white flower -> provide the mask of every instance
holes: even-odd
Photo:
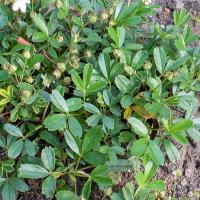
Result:
[[[14,4],[13,5],[12,9],[15,11],[19,10],[19,8],[22,12],[26,12],[26,4],[29,4],[30,2],[30,0],[16,0]]]

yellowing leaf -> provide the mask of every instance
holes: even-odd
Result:
[[[7,104],[9,101],[10,103],[10,98],[5,98],[1,100],[0,101],[0,106]]]
[[[145,119],[145,120],[153,118],[153,115],[146,110],[143,106],[135,105],[133,107],[132,105],[132,110]]]
[[[125,119],[129,119],[127,118],[131,117],[132,113],[132,111],[131,107],[129,107],[125,109],[123,117]]]
[[[9,93],[4,89],[0,89],[0,95],[7,98],[8,97],[10,97]]]
[[[7,88],[7,91],[10,97],[14,96],[13,95],[13,89],[11,85],[10,84]]]

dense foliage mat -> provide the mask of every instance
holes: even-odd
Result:
[[[154,178],[159,167],[164,165],[166,159],[175,162],[180,158],[179,152],[175,144],[187,144],[189,138],[200,142],[200,120],[192,117],[197,101],[194,93],[200,90],[199,78],[200,60],[200,48],[190,44],[198,40],[198,36],[194,35],[187,24],[191,17],[183,10],[174,12],[174,24],[167,27],[154,23],[151,16],[159,6],[149,5],[149,1],[138,1],[134,4],[122,1],[92,0],[20,0],[14,1],[6,0],[0,3],[0,151],[1,155],[0,168],[0,188],[3,200],[15,200],[20,193],[29,190],[26,180],[37,179],[41,185],[41,193],[48,198],[54,197],[58,200],[94,199],[90,191],[98,185],[99,189],[104,191],[104,198],[109,197],[113,200],[138,200],[153,199],[158,195],[164,196],[165,185],[163,181]],[[134,171],[134,179],[130,182],[126,183],[123,188],[115,187],[123,177],[121,172]]]

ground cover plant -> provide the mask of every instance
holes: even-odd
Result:
[[[41,193],[48,198],[54,198],[58,200],[94,199],[92,191],[96,185],[104,194],[101,199],[109,198],[113,200],[137,200],[154,199],[158,197],[165,197],[165,182],[154,178],[159,167],[164,165],[166,159],[175,162],[180,158],[179,151],[175,144],[179,143],[183,145],[187,144],[189,138],[196,141],[200,141],[200,119],[193,119],[192,114],[196,107],[197,101],[195,95],[200,89],[200,48],[191,45],[198,40],[198,36],[192,33],[188,23],[191,16],[184,10],[174,12],[174,24],[167,27],[154,23],[151,17],[159,5],[149,5],[149,1],[138,1],[134,3],[122,1],[90,0],[16,0],[5,0],[0,3],[0,123],[0,189],[3,200],[16,200],[18,195],[29,190],[27,181],[32,179],[37,180],[41,186]],[[134,173],[134,178],[120,189],[116,186],[123,178],[122,173],[132,169]],[[179,118],[174,112],[180,113]]]

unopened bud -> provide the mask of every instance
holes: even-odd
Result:
[[[9,65],[8,70],[8,71],[10,74],[14,74],[16,72],[17,68],[15,65]]]
[[[120,58],[122,54],[121,55],[121,50],[117,49],[114,49],[113,53],[115,57],[116,58]]]
[[[92,55],[90,50],[86,50],[84,54],[84,55],[86,58],[90,58],[91,56]]]
[[[53,76],[57,79],[59,79],[61,76],[61,72],[60,71],[56,69],[56,70],[53,71]]]
[[[148,60],[144,63],[144,66],[143,66],[145,70],[150,70],[152,66],[151,62]]]
[[[89,18],[89,22],[92,24],[96,23],[97,19],[98,19],[96,14],[94,13],[92,14],[90,14],[88,18]]]
[[[174,76],[173,72],[170,71],[165,74],[167,75],[165,75],[168,80],[172,80]]]
[[[65,63],[57,63],[57,70],[61,72],[62,73],[65,71],[66,67],[65,68]]]
[[[57,0],[56,2],[56,6],[57,8],[61,8],[63,4],[61,0]]]
[[[26,81],[28,81],[26,82],[32,84],[34,81],[33,77],[31,76],[29,76]]]
[[[103,21],[107,21],[107,20],[109,16],[108,14],[104,9],[101,14],[101,18]]]
[[[56,38],[57,42],[61,43],[62,41],[63,43],[63,36],[62,35],[58,35]]]
[[[71,77],[65,77],[64,79],[64,83],[68,85],[71,83]]]
[[[39,70],[41,66],[41,64],[42,63],[38,62],[34,65],[35,70]]]
[[[30,52],[28,50],[24,50],[23,54],[24,58],[29,59],[31,56]]]

